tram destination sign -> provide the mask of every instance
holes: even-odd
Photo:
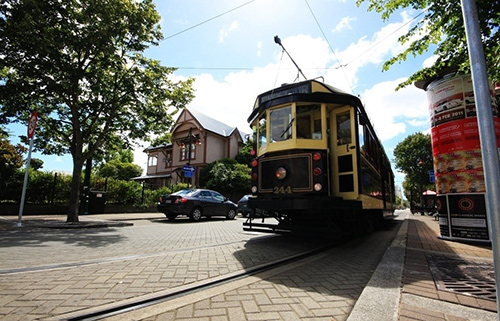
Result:
[[[304,84],[299,86],[285,86],[281,89],[274,90],[267,94],[264,94],[259,97],[259,105],[267,101],[293,94],[306,94],[311,93],[311,86],[310,82],[308,82]]]

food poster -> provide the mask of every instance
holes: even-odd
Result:
[[[488,239],[488,232],[482,218],[471,218],[471,215],[483,215],[486,220],[486,212],[477,213],[478,209],[485,208],[484,204],[478,207],[478,202],[484,202],[485,184],[475,102],[471,77],[465,76],[436,80],[428,86],[427,93],[431,123],[431,131],[436,187],[438,200],[441,204],[441,210],[438,210],[440,223],[441,233],[443,237],[477,238],[481,240]],[[500,124],[499,111],[493,90],[491,90],[491,99],[497,143],[500,147]],[[456,203],[463,199],[460,197],[469,197],[474,200],[474,206],[466,212],[462,211],[463,206]],[[442,206],[445,201],[447,206]]]
[[[427,93],[432,126],[431,131],[437,194],[458,193],[484,193],[485,189],[483,167],[481,154],[479,134],[471,76],[462,76],[433,82],[427,89]],[[495,97],[492,89],[492,104],[497,142],[500,147],[500,120]]]

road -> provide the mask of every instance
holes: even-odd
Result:
[[[35,229],[3,231],[0,238],[0,318],[7,320],[55,319],[73,317],[106,307],[115,306],[174,289],[194,285],[290,256],[324,245],[325,239],[301,238],[278,235],[245,232],[242,228],[243,217],[232,220],[215,219],[194,223],[181,219],[172,222],[155,215],[154,218],[130,221],[134,225],[126,227],[81,229]],[[174,306],[168,311],[149,310],[146,314],[151,320],[163,320],[167,315],[177,320],[207,320],[216,319],[211,313],[230,315],[237,311],[243,321],[259,315],[269,320],[293,315],[302,317],[336,316],[336,320],[345,319],[396,233],[396,223],[389,229],[378,231],[364,238],[353,239],[328,251],[328,255],[316,258],[315,262],[291,267],[273,275],[269,275],[228,291],[221,306],[221,294],[200,298],[203,303],[189,302]],[[278,305],[284,311],[274,311]],[[226,306],[231,300],[233,306]]]

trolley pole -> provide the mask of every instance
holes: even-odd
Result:
[[[492,113],[489,85],[484,54],[478,20],[477,8],[475,0],[461,0],[462,9],[467,40],[473,85],[477,116],[486,190],[486,204],[489,232],[491,238],[493,255],[495,279],[496,281],[496,294],[500,293],[500,282],[499,278],[500,266],[500,248],[499,243],[500,221],[500,171],[499,152]],[[500,300],[497,298],[497,310],[500,311]]]

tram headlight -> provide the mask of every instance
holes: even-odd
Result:
[[[317,152],[313,154],[313,160],[317,161],[321,159],[321,154],[318,152]]]
[[[322,185],[320,183],[316,183],[315,185],[314,183],[314,190],[318,192],[322,190]]]
[[[255,159],[253,159],[251,163],[252,167],[257,167],[258,163],[259,162]]]
[[[286,169],[282,167],[280,167],[276,170],[275,175],[275,177],[280,180],[282,180],[286,177],[287,173]]]
[[[252,186],[251,189],[252,193],[256,193],[257,191],[257,187],[256,186]]]

